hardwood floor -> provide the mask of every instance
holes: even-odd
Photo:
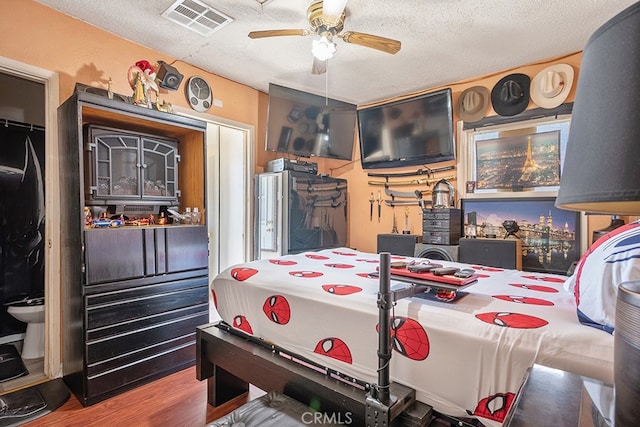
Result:
[[[206,381],[201,382],[196,379],[195,366],[168,376],[130,391],[85,408],[73,395],[63,406],[51,413],[23,425],[27,427],[73,427],[110,426],[115,427],[124,426],[147,427],[201,427],[235,409],[260,393],[257,389],[230,402],[217,408],[212,407],[206,403]]]
[[[249,392],[215,409],[206,403],[206,381],[197,381],[195,373],[195,366],[168,376],[151,383],[85,408],[72,394],[65,404],[55,411],[22,425],[24,427],[135,427],[202,427],[214,420],[223,416],[252,399],[265,393],[251,385]],[[433,418],[428,427],[445,427],[453,425],[445,420]]]

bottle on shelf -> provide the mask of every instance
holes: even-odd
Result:
[[[198,207],[194,207],[192,213],[192,223],[198,225],[201,223],[201,214]]]
[[[188,207],[185,209],[184,218],[184,224],[192,224],[192,212],[190,207]]]

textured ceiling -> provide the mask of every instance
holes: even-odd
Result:
[[[36,0],[64,13],[167,55],[167,63],[175,58],[265,92],[270,82],[318,94],[361,105],[367,103],[476,77],[581,51],[591,35],[601,24],[637,0],[348,0],[345,31],[359,31],[399,40],[403,43],[400,52],[394,55],[337,40],[338,52],[329,62],[327,75],[311,74],[312,56],[310,51],[313,37],[281,37],[249,39],[248,31],[292,28],[308,29],[306,12],[311,0],[269,0],[261,6],[257,0],[200,0],[232,18],[233,22],[205,38],[160,16],[175,0],[132,1],[128,0],[92,1],[82,0]]]

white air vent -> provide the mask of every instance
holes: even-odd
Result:
[[[232,18],[220,12],[197,0],[178,0],[171,5],[167,10],[162,13],[162,16],[203,36],[208,36],[234,20]]]

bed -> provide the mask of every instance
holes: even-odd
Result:
[[[391,310],[391,332],[393,348],[390,369],[392,380],[415,390],[417,400],[433,407],[439,413],[457,417],[474,417],[486,425],[497,426],[502,424],[529,368],[535,363],[575,373],[609,383],[613,383],[613,337],[608,333],[578,324],[574,297],[563,289],[564,276],[508,270],[438,260],[441,265],[475,269],[477,281],[455,294],[439,292],[435,287],[414,296],[395,301]],[[373,383],[377,380],[378,309],[377,300],[380,284],[376,274],[381,255],[361,252],[346,247],[291,255],[234,266],[219,274],[211,283],[214,303],[221,318],[239,332],[274,343],[307,359],[354,378]],[[407,283],[394,280],[392,276],[391,291],[407,288]],[[391,256],[392,261],[413,261],[411,257]]]

